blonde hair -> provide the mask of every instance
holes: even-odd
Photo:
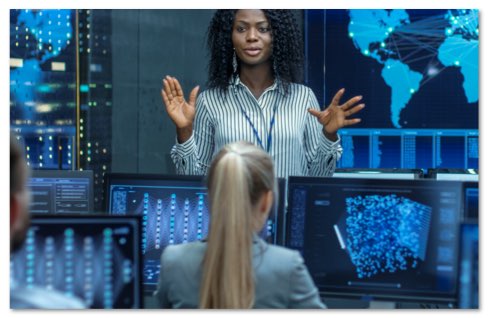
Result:
[[[238,142],[225,146],[212,161],[207,179],[211,216],[207,248],[203,261],[202,279],[200,290],[200,308],[252,308],[255,294],[252,261],[252,237],[258,217],[256,213],[256,205],[264,193],[275,190],[275,179],[272,159],[266,152],[247,142]]]

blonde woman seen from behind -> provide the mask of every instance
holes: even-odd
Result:
[[[255,234],[264,226],[273,202],[275,190],[275,178],[272,160],[268,154],[259,148],[245,142],[238,142],[226,146],[216,155],[211,164],[207,180],[211,217],[209,232],[207,240],[187,244],[168,246],[162,254],[159,283],[155,295],[162,308],[224,308],[244,309],[255,308],[326,308],[321,301],[317,290],[299,253],[282,247],[269,245]]]

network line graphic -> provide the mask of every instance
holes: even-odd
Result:
[[[369,278],[382,273],[392,273],[418,267],[419,261],[425,261],[428,240],[430,223],[432,211],[431,207],[395,194],[388,195],[360,195],[345,198],[346,210],[334,227],[341,248],[347,252],[356,270],[357,277],[361,279]]]
[[[449,10],[445,13],[437,15],[425,15],[419,14],[411,17],[406,10],[396,9],[394,10],[349,10],[349,17],[348,34],[355,47],[362,55],[373,59],[382,66],[381,75],[385,82],[391,89],[391,121],[395,128],[401,128],[400,113],[408,104],[413,95],[423,88],[428,82],[450,67],[458,68],[463,77],[463,89],[468,103],[478,103],[479,30],[478,10]]]

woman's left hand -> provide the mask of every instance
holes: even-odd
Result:
[[[323,126],[323,131],[326,136],[336,134],[338,130],[346,126],[350,126],[358,123],[362,120],[359,118],[347,119],[352,115],[362,110],[366,106],[363,104],[356,105],[362,98],[362,96],[357,96],[350,99],[342,105],[339,104],[340,100],[344,93],[345,89],[340,89],[335,95],[331,103],[324,111],[320,111],[313,109],[307,109],[311,114],[316,117]]]

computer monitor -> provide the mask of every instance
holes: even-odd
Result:
[[[28,182],[32,195],[30,210],[32,214],[45,214],[88,213],[93,211],[93,171],[46,170],[33,170]]]
[[[428,169],[427,176],[430,178],[438,180],[466,181],[479,182],[479,176],[478,169],[457,169],[439,168],[437,169]]]
[[[458,231],[462,208],[462,184],[458,182],[447,182],[427,180],[398,180],[289,177],[288,182],[288,202],[286,246],[300,251],[318,288],[325,296],[338,297],[357,297],[368,300],[411,301],[425,301],[431,303],[450,303],[456,301],[457,281]]]
[[[114,216],[86,215],[73,216],[63,215],[33,215],[24,246],[11,257],[11,277],[21,284],[43,286],[49,289],[56,289],[69,296],[75,296],[81,298],[89,308],[142,308],[140,249],[140,216],[135,216],[113,217]]]
[[[468,309],[466,308],[479,309],[479,228],[478,223],[470,222],[468,223],[462,223],[460,227],[460,236],[459,279],[459,293],[458,304],[459,308]]]
[[[142,215],[142,232],[143,276],[144,289],[148,294],[155,290],[158,282],[161,253],[167,245],[186,243],[204,239],[207,235],[210,222],[209,207],[207,197],[207,189],[204,183],[204,177],[199,176],[106,173],[105,178],[105,192],[104,196],[106,211],[112,215]],[[284,204],[285,195],[278,195],[281,200],[272,208],[268,220],[259,235],[270,243],[282,242],[282,227],[278,224],[283,224]],[[286,180],[282,180],[277,183],[283,188],[286,184]]]
[[[464,204],[464,218],[467,220],[478,220],[479,210],[479,186],[478,182],[463,182]]]
[[[357,178],[380,179],[401,179],[410,180],[423,178],[423,173],[422,169],[371,169],[349,168],[345,168],[339,169],[339,168],[334,171],[333,177],[344,178]]]

